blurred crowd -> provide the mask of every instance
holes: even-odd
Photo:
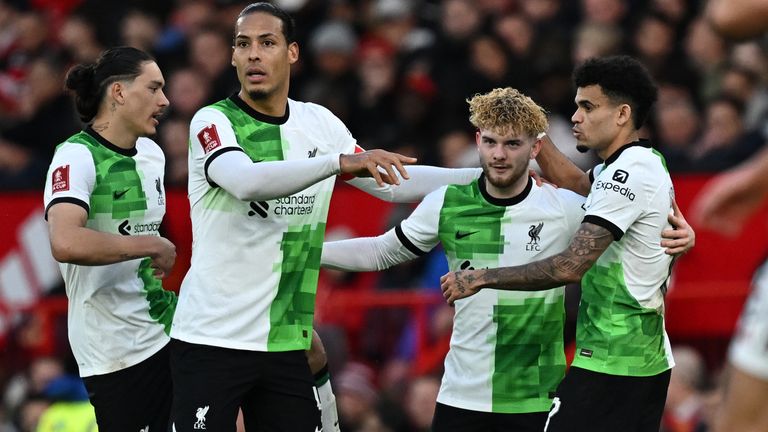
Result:
[[[548,110],[552,140],[584,169],[596,163],[593,155],[577,153],[570,131],[574,92],[569,78],[574,65],[590,57],[622,53],[636,56],[650,69],[660,86],[660,98],[644,133],[666,157],[671,173],[718,172],[744,161],[764,145],[768,112],[768,43],[764,40],[732,44],[713,32],[702,17],[704,0],[277,0],[296,20],[301,59],[292,69],[290,97],[323,105],[343,120],[362,147],[387,149],[418,157],[420,163],[451,167],[475,166],[474,131],[467,119],[467,97],[502,85],[518,88]],[[240,90],[230,59],[233,22],[247,2],[232,0],[0,0],[0,190],[42,189],[45,173],[56,145],[83,127],[63,86],[64,74],[73,63],[93,61],[106,46],[132,45],[155,55],[167,81],[166,92],[171,104],[155,138],[167,155],[166,187],[186,188],[188,123],[197,109]],[[408,374],[414,338],[407,314],[390,311],[366,318],[358,342],[325,332],[344,431],[428,431],[439,383],[439,374],[413,378]],[[15,374],[0,374],[5,394],[0,411],[0,431],[34,431],[33,425],[51,404],[84,400],[66,374],[68,361],[40,357]],[[670,387],[666,432],[706,431],[707,406],[717,399],[717,389],[696,351],[682,347]],[[394,269],[375,280],[378,288],[440,287],[437,278],[445,272],[440,250],[426,258]],[[432,310],[434,338],[450,331],[451,310]],[[327,279],[334,285],[350,284],[351,275],[333,274]],[[363,354],[351,355],[344,345],[350,343]],[[393,223],[408,214],[394,212]]]

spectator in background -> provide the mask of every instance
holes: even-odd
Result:
[[[693,90],[700,100],[707,101],[712,99],[720,93],[722,77],[727,63],[727,45],[724,39],[714,32],[711,27],[700,17],[693,20],[689,26],[684,41],[684,50],[691,68],[697,71],[697,82],[692,83]]]
[[[477,149],[471,134],[464,130],[455,129],[444,134],[438,139],[438,149],[440,157],[438,164],[444,167],[455,168],[478,167]]]
[[[433,376],[423,376],[415,379],[410,382],[406,393],[404,408],[413,432],[430,432],[435,412],[435,405],[440,387],[440,379]]]
[[[469,89],[470,95],[485,91],[489,89],[508,86],[513,86],[525,89],[528,83],[520,77],[514,75],[515,71],[512,66],[511,55],[505,44],[496,36],[489,34],[481,34],[471,40],[469,48],[470,56],[470,85]]]
[[[48,399],[41,395],[32,395],[22,401],[14,422],[18,428],[19,432],[37,432],[37,428],[41,418],[50,405],[50,403]]]
[[[163,52],[167,53],[180,50],[192,39],[195,32],[209,24],[215,15],[214,3],[206,0],[189,0],[180,3],[171,13],[161,34],[159,48]],[[212,51],[210,55],[221,54]]]
[[[392,46],[383,39],[364,39],[359,46],[357,69],[359,83],[350,118],[350,123],[351,132],[357,136],[361,146],[394,149],[400,144],[398,135],[396,114],[395,110],[397,85],[395,52]],[[386,118],[390,121],[381,121]]]
[[[440,6],[440,19],[439,24],[440,30],[437,37],[437,41],[430,52],[431,75],[440,90],[439,94],[438,111],[442,126],[465,124],[464,107],[465,99],[472,95],[470,64],[470,42],[476,38],[481,29],[484,17],[480,12],[476,3],[468,0],[444,0]]]
[[[700,119],[698,111],[692,103],[683,99],[672,102],[659,103],[655,111],[656,137],[659,151],[664,155],[670,171],[677,172],[690,171],[690,154],[698,136],[700,127]]]
[[[61,85],[64,75],[64,64],[61,55],[49,54],[34,59],[29,65],[22,89],[20,102],[18,108],[18,121],[12,127],[0,130],[0,189],[36,189],[42,185],[47,166],[52,157],[56,142],[60,142],[79,130],[81,125],[77,118],[73,105],[65,93]]]
[[[64,50],[68,53],[73,61],[78,63],[83,62],[94,62],[103,50],[103,44],[98,37],[98,31],[96,27],[85,15],[73,14],[65,20],[59,33],[60,41]]]
[[[89,402],[88,393],[81,379],[75,376],[66,375],[55,379],[46,386],[43,393],[50,404],[40,417],[35,432],[97,432],[97,422],[93,406]]]
[[[494,23],[494,33],[503,41],[506,48],[510,53],[512,57],[512,64],[521,64],[524,62],[532,62],[534,58],[534,52],[535,30],[533,26],[523,14],[509,14],[498,18]]]
[[[189,37],[188,57],[191,66],[202,74],[209,81],[209,96],[206,103],[210,103],[230,96],[240,88],[231,64],[232,40],[229,32],[218,27],[204,26],[194,31]]]
[[[161,32],[161,27],[157,17],[139,10],[131,10],[123,19],[120,26],[121,40],[123,45],[130,46],[148,52],[157,52],[156,48]]]
[[[198,69],[188,67],[184,67],[176,70],[170,74],[167,89],[169,100],[173,100],[173,104],[168,111],[169,116],[188,122],[199,108],[204,105],[210,98],[209,94],[211,90],[211,82],[208,77]]]
[[[358,432],[364,432],[382,429],[382,421],[376,409],[378,398],[377,390],[374,384],[374,371],[361,363],[348,363],[340,373],[335,381],[339,414],[339,427],[341,431]]]
[[[64,375],[64,369],[61,361],[53,357],[40,357],[31,361],[26,370],[13,376],[3,394],[3,404],[7,407],[19,430],[33,432],[42,414],[51,403],[44,395],[45,389],[54,381]]]
[[[370,3],[369,18],[370,32],[367,36],[379,37],[387,41],[397,51],[399,56],[404,56],[431,46],[434,42],[434,36],[430,30],[418,26],[419,22],[414,9],[414,4],[407,0],[375,0]]]
[[[170,187],[185,187],[187,183],[188,173],[188,161],[187,159],[189,147],[189,121],[175,116],[164,121],[160,134],[160,144],[166,156],[166,163],[165,184]]]
[[[731,63],[748,69],[752,71],[758,76],[764,79],[768,73],[768,57],[766,51],[768,49],[764,43],[759,43],[756,41],[746,41],[733,46],[730,52],[729,59]]]
[[[695,142],[688,153],[690,170],[701,172],[715,172],[730,168],[745,160],[757,151],[765,143],[761,132],[745,130],[742,118],[745,107],[740,101],[728,96],[720,96],[709,102],[706,108],[704,116],[704,123],[699,140]]]
[[[50,28],[45,16],[40,12],[32,11],[15,14],[11,32],[5,36],[13,38],[2,62],[3,69],[0,73],[0,80],[1,88],[0,99],[3,103],[3,108],[0,112],[4,116],[6,121],[18,121],[18,111],[22,101],[22,89],[26,76],[29,72],[30,65],[37,56],[43,55],[48,47],[46,43],[50,36]]]
[[[743,119],[745,129],[750,130],[762,129],[768,119],[768,91],[762,78],[755,71],[744,66],[735,64],[727,67],[723,75],[721,87],[724,94],[735,98],[745,105],[745,109]]]
[[[595,57],[614,55],[619,53],[623,42],[623,34],[620,27],[605,24],[595,23],[586,23],[581,25],[576,29],[574,46],[572,51],[573,63],[578,65],[590,58]]]
[[[314,31],[309,41],[309,47],[314,59],[314,66],[313,71],[304,84],[301,93],[302,99],[325,106],[337,115],[344,122],[349,122],[357,85],[357,81],[354,70],[357,47],[357,37],[349,24],[341,21],[331,21],[323,24]]]
[[[677,45],[674,24],[663,15],[656,13],[646,13],[640,17],[637,27],[634,31],[632,40],[634,53],[637,57],[649,70],[654,77],[660,77],[664,71],[679,69],[686,66],[682,58],[676,50]]]
[[[708,429],[704,421],[704,390],[706,385],[707,369],[701,356],[695,349],[685,346],[672,347],[672,354],[675,360],[675,366],[672,370],[668,391],[664,414],[662,418],[661,432],[704,432]]]
[[[617,26],[621,27],[629,10],[628,4],[622,0],[581,0],[581,4],[583,16],[583,22],[588,23],[597,23],[605,25]]]

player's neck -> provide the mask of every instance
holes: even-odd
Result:
[[[241,89],[238,95],[246,104],[258,112],[265,115],[273,117],[284,117],[287,104],[287,91],[269,95],[264,98],[254,100],[248,93]]]
[[[630,129],[621,130],[606,148],[597,151],[597,155],[604,161],[608,159],[608,158],[622,147],[628,144],[639,140],[639,135],[638,130],[632,128]]]
[[[499,199],[506,199],[513,198],[521,194],[525,189],[529,180],[528,175],[523,175],[512,184],[506,187],[498,187],[494,185],[486,178],[486,191],[491,197]]]
[[[99,117],[95,118],[92,124],[92,129],[112,144],[120,148],[127,149],[131,149],[135,147],[138,136],[133,132],[126,128],[122,123],[118,121],[113,117],[106,119]]]

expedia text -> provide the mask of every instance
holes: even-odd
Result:
[[[625,186],[623,188],[621,185],[610,182],[600,181],[598,180],[595,186],[596,190],[603,190],[616,192],[623,196],[627,197],[630,201],[634,201],[635,195],[630,188]]]

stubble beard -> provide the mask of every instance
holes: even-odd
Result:
[[[510,176],[506,177],[495,176],[490,173],[492,169],[490,165],[486,164],[483,169],[486,178],[489,183],[498,189],[506,189],[514,185],[517,180],[521,177],[528,171],[527,166],[522,169],[514,169]]]
[[[247,92],[250,98],[255,101],[260,100],[265,100],[269,96],[269,92],[265,90],[251,90]]]
[[[586,153],[589,151],[589,147],[588,147],[585,145],[581,144],[577,144],[576,149],[578,152],[582,153]]]

